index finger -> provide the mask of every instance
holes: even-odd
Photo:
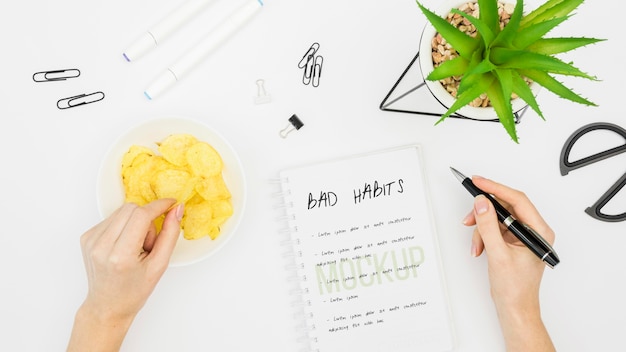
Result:
[[[159,199],[142,206],[135,209],[121,233],[117,243],[124,248],[126,248],[133,253],[138,252],[143,248],[143,244],[153,221],[159,216],[165,213],[177,200],[168,198],[166,199]]]

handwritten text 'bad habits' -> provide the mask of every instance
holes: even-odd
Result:
[[[404,191],[404,179],[398,179],[397,181],[385,182],[380,182],[377,180],[372,183],[365,183],[362,188],[353,189],[353,198],[354,204],[358,204],[364,201],[382,197],[391,196],[392,194],[403,193]],[[329,190],[319,191],[319,196],[309,193],[308,196],[307,208],[309,209],[331,207],[335,206],[340,200],[335,191]]]

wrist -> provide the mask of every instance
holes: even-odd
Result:
[[[86,350],[95,351],[110,351],[119,350],[135,316],[122,317],[118,315],[112,314],[106,308],[93,306],[86,300],[80,307],[77,312],[75,318],[74,326],[67,351],[82,351]]]
[[[85,321],[107,328],[120,327],[129,327],[134,319],[134,316],[116,314],[106,307],[102,307],[90,304],[89,302],[85,301],[78,310],[76,314],[76,318]]]
[[[529,304],[527,305],[511,305],[504,307],[496,307],[497,313],[500,320],[507,323],[511,327],[516,329],[521,328],[527,324],[534,323],[541,320],[541,312],[538,304]]]
[[[508,352],[537,351],[554,351],[554,347],[547,331],[541,317],[541,313],[538,300],[532,303],[497,307],[497,312],[506,346]]]

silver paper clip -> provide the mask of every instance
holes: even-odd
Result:
[[[65,80],[69,78],[75,78],[80,76],[80,70],[76,69],[64,69],[62,70],[57,70],[36,72],[32,77],[35,82],[46,82],[61,81]]]
[[[94,103],[103,100],[105,96],[104,92],[99,91],[89,94],[82,94],[66,98],[61,99],[57,101],[57,107],[60,109],[66,109],[74,107]]]
[[[312,81],[312,86],[317,87],[319,86],[319,84],[321,76],[323,60],[323,57],[320,55],[315,58],[315,63],[313,68]]]
[[[311,46],[304,55],[298,65],[299,68],[305,68],[307,64],[315,54],[319,48],[321,46],[316,42],[311,45]]]
[[[320,55],[316,55],[316,54],[320,47],[319,43],[315,42],[311,46],[302,58],[298,65],[299,68],[303,69],[303,75],[302,80],[303,84],[308,85],[310,84],[315,87],[319,86],[323,61],[323,57]]]
[[[257,95],[255,98],[255,104],[260,104],[269,103],[271,100],[271,96],[267,94],[265,89],[264,86],[264,80],[259,78],[256,82],[257,86]]]
[[[284,129],[282,129],[279,134],[282,138],[286,138],[289,133],[295,130],[298,130],[304,125],[301,120],[300,120],[296,114],[294,114],[288,119],[289,123]]]
[[[310,55],[307,60],[306,64],[304,68],[303,77],[302,82],[306,85],[310,84],[312,76],[313,76],[314,60],[314,56]]]

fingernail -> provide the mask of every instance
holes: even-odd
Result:
[[[477,257],[477,248],[475,244],[473,243],[472,242],[471,249],[471,256],[473,257]]]
[[[462,222],[463,225],[467,225],[468,224],[470,219],[471,219],[472,213],[467,214],[463,219]]]
[[[181,221],[184,213],[184,203],[182,203],[178,205],[176,209],[176,217],[179,222]]]
[[[477,214],[482,214],[486,213],[489,207],[489,200],[483,195],[478,195],[475,199],[474,208]]]
[[[473,174],[472,179],[483,179],[485,178],[479,175],[474,175]]]

